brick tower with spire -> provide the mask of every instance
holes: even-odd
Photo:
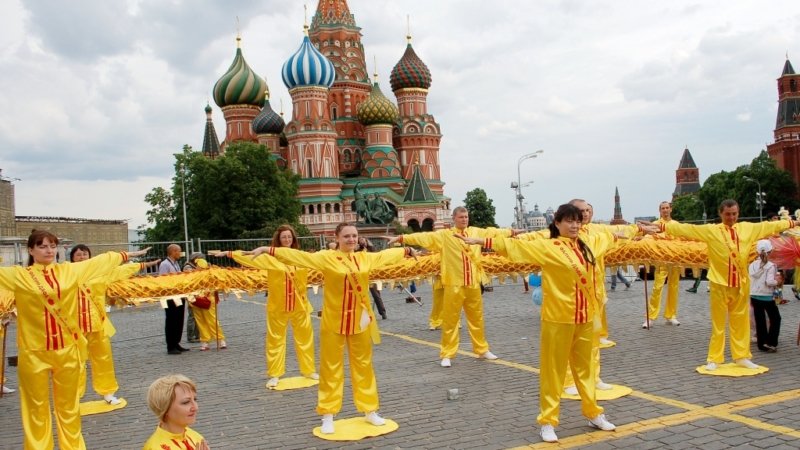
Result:
[[[678,169],[676,171],[676,186],[672,196],[673,199],[684,195],[696,193],[701,187],[699,180],[699,170],[694,161],[688,148],[685,148],[680,161]]]
[[[770,157],[776,161],[777,166],[789,172],[796,183],[800,183],[800,75],[796,74],[790,61],[787,56],[781,76],[777,79],[778,91],[778,108],[776,124],[774,131],[774,143],[768,145],[767,150]]]
[[[627,224],[628,222],[623,219],[621,207],[620,198],[618,187],[615,187],[614,206],[614,212],[612,220],[610,222],[611,225]]]

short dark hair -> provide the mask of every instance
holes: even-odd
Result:
[[[726,208],[737,207],[739,206],[737,201],[733,199],[724,199],[720,204],[718,211],[720,214]]]
[[[92,254],[90,249],[89,248],[89,247],[84,244],[77,244],[71,249],[69,257],[70,262],[74,262],[74,254],[78,251],[83,251],[88,253],[90,258],[91,258]]]

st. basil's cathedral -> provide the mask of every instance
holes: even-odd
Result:
[[[397,100],[397,106],[381,92],[376,73],[373,83],[369,78],[360,30],[345,0],[320,0],[310,26],[305,25],[301,46],[283,63],[282,78],[292,100],[292,113],[288,122],[271,107],[267,82],[252,70],[244,58],[238,37],[235,57],[229,69],[215,84],[212,97],[222,111],[226,124],[224,142],[219,142],[211,117],[212,107],[206,106],[207,121],[202,151],[208,157],[219,156],[232,142],[245,141],[265,144],[279,165],[299,175],[299,197],[303,207],[300,221],[315,234],[331,234],[338,223],[359,221],[356,210],[368,209],[376,204],[395,215],[399,223],[420,232],[443,228],[450,219],[450,199],[443,194],[438,148],[442,137],[440,126],[427,109],[427,96],[432,79],[429,69],[413,50],[410,34],[405,52],[390,73],[390,86]]]

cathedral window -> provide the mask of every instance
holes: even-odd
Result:
[[[341,211],[340,204],[336,203],[335,205],[334,203],[334,213],[340,213]]]
[[[340,41],[339,40],[335,40],[334,43],[334,44],[336,47],[340,47],[341,45]]]
[[[332,121],[333,120],[337,120],[338,116],[338,108],[335,106],[333,106],[331,112]]]
[[[797,90],[797,82],[795,79],[791,79],[789,83],[790,91],[792,92],[796,92]]]
[[[312,170],[313,164],[312,166],[312,161],[311,159],[307,159],[306,162],[306,171],[307,171],[306,175],[309,179],[310,178],[313,176]]]

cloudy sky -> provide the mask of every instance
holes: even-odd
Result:
[[[750,162],[772,139],[777,103],[776,83],[787,54],[800,68],[800,12],[795,1],[696,1],[644,2],[637,0],[492,1],[478,0],[349,0],[349,6],[361,29],[370,70],[375,55],[384,93],[391,96],[387,77],[405,49],[406,15],[410,15],[414,49],[433,72],[428,104],[444,133],[440,156],[446,194],[458,205],[475,186],[485,189],[496,205],[498,224],[507,225],[513,221],[514,193],[509,184],[517,178],[517,160],[523,155],[543,148],[543,155],[520,166],[529,208],[536,202],[544,209],[581,196],[594,204],[597,219],[611,219],[615,186],[620,190],[624,218],[656,214],[659,201],[669,198],[675,186],[675,171],[685,145],[690,149],[704,179],[710,174]],[[287,114],[292,105],[280,78],[280,67],[302,42],[303,2],[299,0],[79,0],[67,2],[4,0],[0,5],[0,162],[3,176],[15,180],[17,215],[130,219],[131,229],[145,222],[145,196],[153,187],[170,185],[173,157],[186,143],[199,150],[205,121],[204,107],[214,85],[233,60],[238,16],[244,55],[250,66],[268,80],[276,108],[281,98]],[[221,112],[215,107],[214,118],[217,131],[225,131]],[[317,2],[308,0],[310,12]]]

